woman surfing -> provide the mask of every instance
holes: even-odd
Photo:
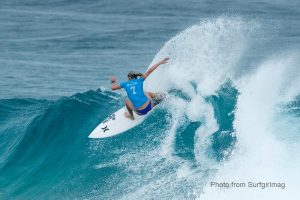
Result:
[[[155,93],[149,92],[144,92],[143,85],[143,83],[147,77],[161,65],[167,63],[169,59],[168,57],[167,57],[162,60],[148,69],[144,74],[140,73],[136,73],[132,71],[129,72],[127,78],[128,76],[128,81],[122,82],[119,84],[117,83],[117,79],[114,77],[111,78],[111,89],[113,90],[117,90],[123,88],[126,92],[128,97],[129,98],[125,100],[125,105],[128,111],[128,112],[125,113],[125,116],[130,119],[134,120],[134,117],[133,112],[134,112],[138,115],[144,115],[148,113],[154,106],[154,104],[152,100],[156,95]]]

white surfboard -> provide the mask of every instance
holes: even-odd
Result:
[[[138,125],[142,122],[143,122],[146,117],[151,111],[145,115],[138,115],[134,113],[134,120],[129,119],[123,114],[127,111],[126,107],[124,107],[119,110],[111,115],[98,125],[92,132],[89,136],[89,138],[104,138],[113,136],[119,134],[128,130]]]
[[[144,121],[147,116],[151,113],[153,109],[150,111],[145,115],[138,115],[134,112],[134,121],[128,118],[123,114],[128,111],[127,110],[125,106],[119,110],[108,117],[95,128],[89,136],[89,138],[105,138],[114,136],[124,132],[138,125]],[[156,105],[160,103],[165,97],[165,94],[161,93],[158,93],[157,98],[154,100]]]

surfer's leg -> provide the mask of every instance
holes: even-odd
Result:
[[[130,100],[126,99],[128,100],[125,100],[125,104],[128,111],[128,112],[125,113],[125,115],[126,117],[131,119],[134,120],[134,117],[133,112],[134,108]]]
[[[152,103],[152,107],[153,107],[160,103],[166,96],[164,93],[159,93],[145,92],[145,94],[150,100],[151,98]]]
[[[145,92],[145,95],[150,99],[154,98],[156,95],[156,93],[149,92]]]
[[[155,105],[152,100],[152,99],[156,97],[156,93],[149,92],[145,92],[145,94],[148,98],[149,99],[152,101],[152,109]]]

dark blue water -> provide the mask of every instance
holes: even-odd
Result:
[[[244,199],[256,195],[258,199],[279,199],[293,197],[300,198],[298,189],[300,145],[299,101],[300,67],[299,53],[300,47],[300,1],[178,1],[89,1],[54,0],[50,2],[9,0],[2,0],[0,9],[0,199],[214,199],[218,197],[225,199]],[[169,91],[169,96],[142,124],[120,135],[105,139],[88,139],[89,133],[106,117],[123,106],[124,92],[109,92],[109,77],[113,75],[124,81],[129,70],[145,71],[151,63],[165,56],[170,56],[170,63],[158,73],[154,74],[145,85],[152,90]],[[233,190],[222,191],[209,186],[211,180],[224,181],[284,181],[289,186],[284,190]]]

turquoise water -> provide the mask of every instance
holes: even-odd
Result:
[[[300,9],[298,1],[158,1],[80,1],[56,0],[51,2],[3,0],[0,9],[0,173],[0,199],[218,199],[299,199],[300,133],[300,66]],[[106,117],[123,106],[124,92],[110,92],[109,77],[113,75],[124,81],[129,70],[143,71],[165,56],[170,56],[170,62],[153,73],[145,83],[145,89],[149,91],[165,91],[169,93],[167,99],[155,109],[142,124],[120,135],[105,139],[89,139],[88,134]],[[210,187],[211,181],[224,182],[286,182],[286,189],[219,189]]]

